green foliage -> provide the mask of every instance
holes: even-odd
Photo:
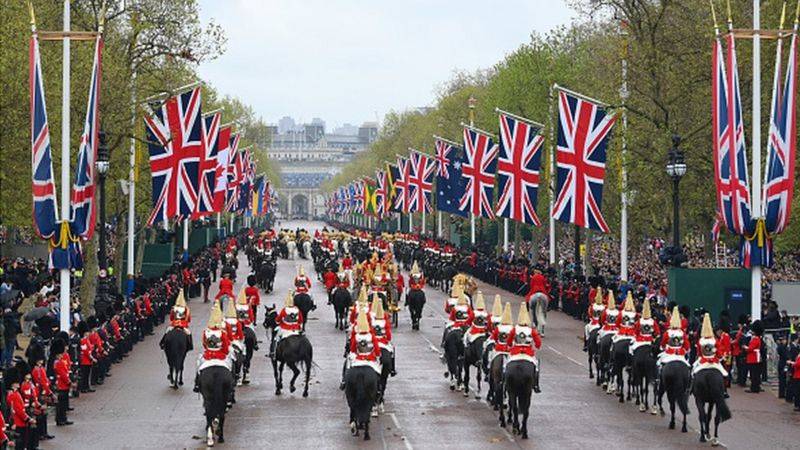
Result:
[[[498,129],[496,107],[544,124],[547,139],[543,165],[543,186],[549,186],[550,177],[548,159],[553,146],[551,133],[555,112],[547,95],[553,82],[606,102],[621,117],[622,60],[627,54],[627,134],[619,120],[609,146],[603,210],[612,232],[618,232],[622,166],[628,173],[629,231],[634,236],[666,235],[671,228],[671,187],[663,168],[673,134],[680,134],[690,170],[681,182],[682,224],[685,232],[708,233],[713,220],[715,205],[711,148],[711,52],[714,30],[709,3],[690,0],[576,0],[571,2],[582,15],[572,26],[559,28],[545,35],[536,35],[489,69],[470,74],[460,72],[441,86],[435,105],[426,112],[393,112],[387,115],[378,140],[324,187],[330,190],[359,176],[372,173],[381,162],[406,153],[407,146],[430,152],[435,134],[461,142],[461,122],[468,121],[467,98],[476,97],[475,126],[494,133]],[[737,47],[745,114],[746,136],[751,130],[752,46],[748,40],[740,39]],[[766,136],[775,43],[762,40],[762,138]],[[782,1],[766,0],[762,2],[762,27],[778,28]],[[751,2],[731,2],[734,26],[747,29],[752,19]],[[800,243],[797,221],[776,241],[777,248],[796,248]],[[538,215],[547,218],[551,189],[542,188],[539,195]],[[725,21],[724,2],[716,1],[718,19]],[[621,160],[623,139],[627,145],[627,159]],[[521,234],[527,239],[531,232],[524,226]],[[627,23],[624,34],[617,20]],[[795,217],[800,210],[795,201]],[[762,143],[762,159],[766,149]]]

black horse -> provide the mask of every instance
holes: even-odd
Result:
[[[233,389],[234,381],[232,372],[223,366],[212,366],[202,370],[198,376],[199,380],[200,391],[203,398],[203,403],[206,420],[206,428],[207,446],[213,446],[215,442],[215,436],[217,442],[224,443],[224,421],[229,399]]]
[[[420,289],[412,289],[414,290],[409,290],[406,296],[406,302],[411,316],[412,328],[414,330],[419,330],[420,323],[424,306],[426,302],[425,292]]]
[[[624,403],[625,399],[625,390],[624,375],[625,369],[629,367],[630,357],[629,351],[631,340],[629,339],[620,339],[613,343],[613,354],[612,358],[613,362],[613,368],[612,379],[616,385],[616,389],[618,394],[620,403]],[[630,382],[629,384],[628,400],[630,400]]]
[[[483,349],[487,336],[483,334],[467,345],[465,349],[463,369],[464,369],[464,395],[466,398],[469,394],[469,388],[470,370],[473,365],[476,369],[476,375],[477,391],[474,398],[481,399],[481,384],[483,360]]]
[[[598,357],[597,366],[598,378],[597,383],[605,390],[611,382],[611,362],[613,346],[613,334],[607,334],[599,338],[598,347]],[[609,389],[608,393],[612,392]]]
[[[332,299],[336,318],[335,327],[340,330],[345,330],[348,321],[347,312],[352,303],[352,297],[349,291],[344,288],[336,287],[333,292]]]
[[[700,431],[700,442],[705,442],[709,438],[713,446],[719,445],[718,432],[719,424],[730,419],[732,415],[727,405],[725,398],[724,378],[722,374],[719,370],[712,368],[707,368],[698,371],[694,376],[694,380],[692,386],[696,404],[699,413]],[[712,412],[714,412],[716,406],[716,413],[714,416],[714,434],[711,438],[710,431],[710,423]]]
[[[305,384],[303,393],[303,397],[308,397],[308,392],[310,375],[313,358],[313,349],[310,342],[305,335],[292,335],[280,340],[276,346],[275,352],[275,356],[272,361],[276,386],[276,395],[280,395],[283,384],[283,370],[285,365],[289,366],[293,373],[290,383],[290,392],[296,391],[295,382],[301,372],[297,365],[303,363],[305,370]]]
[[[249,384],[249,375],[253,354],[258,349],[257,340],[254,328],[247,326],[243,328],[245,349],[243,356],[242,367],[242,376],[241,380],[242,384]]]
[[[639,405],[640,412],[646,412],[649,407],[649,400],[650,386],[655,380],[656,367],[655,360],[653,353],[652,345],[646,344],[638,347],[634,350],[632,358],[631,384],[633,385],[636,397],[636,405]],[[653,414],[657,413],[654,410]]]
[[[450,378],[450,390],[461,390],[463,385],[462,374],[463,369],[465,348],[463,340],[464,331],[460,328],[454,328],[447,332],[445,338],[444,353],[447,370],[444,374],[445,378]]]
[[[187,352],[188,344],[188,340],[185,331],[181,328],[174,328],[165,335],[163,342],[163,347],[169,367],[168,379],[173,389],[178,389],[178,387],[183,385],[183,374],[185,357]]]
[[[267,293],[272,292],[276,273],[276,263],[273,258],[265,256],[262,260],[257,269],[257,275],[260,287]]]
[[[513,432],[521,435],[521,439],[528,439],[527,420],[528,422],[529,412],[536,368],[533,362],[522,360],[508,362],[506,369],[505,377],[506,391],[508,395],[509,411],[509,420],[512,422]],[[522,421],[519,420],[519,414],[522,414]]]
[[[601,383],[600,374],[600,369],[598,359],[599,350],[598,337],[599,328],[596,328],[590,332],[587,340],[588,360],[589,377],[590,379],[594,378],[594,374],[592,369],[592,365],[595,364],[598,373],[597,382],[598,387]]]
[[[316,309],[316,306],[313,301],[311,297],[308,293],[297,293],[294,297],[294,303],[301,312],[303,320],[302,325],[302,329],[305,330],[306,324],[308,320],[309,312]]]
[[[690,385],[690,370],[689,365],[681,361],[670,361],[662,366],[659,382],[658,401],[659,408],[663,416],[664,412],[662,404],[663,395],[666,392],[670,406],[671,417],[669,425],[669,429],[675,429],[675,408],[676,402],[683,415],[681,432],[687,432],[686,416],[688,413],[688,393]]]
[[[392,360],[394,356],[392,351],[388,349],[382,348],[381,351],[380,361],[381,365],[381,372],[378,387],[378,396],[376,402],[378,409],[378,411],[382,413],[384,408],[384,400],[386,389],[392,366]]]
[[[370,418],[372,410],[378,397],[379,374],[369,366],[356,366],[348,369],[345,375],[345,393],[349,409],[350,425],[353,436],[358,436],[360,430],[364,430],[364,440],[370,440],[369,428]]]

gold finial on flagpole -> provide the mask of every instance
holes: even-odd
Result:
[[[727,12],[728,26],[731,31],[733,27],[732,15],[730,0],[727,0]]]
[[[32,32],[36,33],[35,15],[33,5],[31,1],[29,0],[28,3],[29,10],[30,16],[30,20],[31,28]]]
[[[779,36],[783,35],[782,34],[781,31],[783,30],[785,22],[786,11],[786,7],[787,5],[786,0],[784,0],[782,5],[782,9],[779,28],[778,27]]]
[[[709,4],[710,4],[713,22],[715,31],[718,31],[719,27],[718,28],[718,23],[714,5],[714,0],[709,0]]]
[[[797,6],[796,7],[794,23],[796,28],[800,22],[800,0],[798,0]]]
[[[103,0],[100,12],[98,27],[98,33],[102,35],[104,28],[105,21],[106,17],[107,7],[107,1]]]

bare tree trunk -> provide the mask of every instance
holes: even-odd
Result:
[[[85,318],[94,314],[94,304],[96,292],[96,287],[98,271],[98,262],[97,258],[98,244],[98,233],[94,233],[93,237],[84,244],[83,255],[84,261],[83,276],[81,281],[79,297],[80,299],[81,311]]]

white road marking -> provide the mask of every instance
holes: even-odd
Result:
[[[565,355],[561,352],[553,347],[547,344],[546,348],[551,351],[564,358],[570,361],[579,366],[586,368],[586,366],[582,363],[570,357]]]
[[[397,419],[396,415],[392,412],[393,413],[388,413],[389,417],[391,417],[394,424],[398,432],[402,432],[402,429]],[[406,436],[403,434],[401,434],[400,438],[403,442],[407,450],[413,450],[413,447]]]

